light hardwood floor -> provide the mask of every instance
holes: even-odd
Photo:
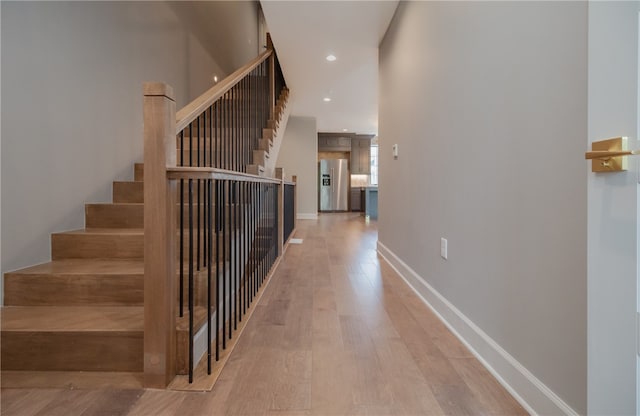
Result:
[[[376,222],[366,223],[358,214],[325,214],[317,221],[299,221],[295,237],[304,239],[302,245],[290,245],[213,390],[208,393],[179,392],[155,390],[118,390],[2,389],[1,398],[1,415],[358,415],[522,415],[527,413],[431,312],[394,271],[378,257],[375,250],[377,235]]]

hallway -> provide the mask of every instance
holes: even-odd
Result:
[[[303,244],[291,244],[258,305],[253,316],[212,392],[208,393],[190,393],[150,390],[3,390],[1,399],[3,415],[327,415],[481,415],[518,415],[527,413],[445,327],[391,268],[378,258],[376,251],[377,230],[375,222],[368,223],[358,214],[321,214],[318,221],[299,221],[295,237],[303,239]]]

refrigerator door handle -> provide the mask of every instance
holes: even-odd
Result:
[[[335,189],[333,181],[335,180],[334,172],[334,168],[331,168],[331,189],[332,193],[335,193]]]

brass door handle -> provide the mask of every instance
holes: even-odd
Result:
[[[636,155],[640,154],[640,149],[636,150],[627,150],[627,137],[619,137],[591,143],[593,150],[585,153],[585,159],[592,160],[592,172],[614,172],[627,170],[627,160],[626,156]]]

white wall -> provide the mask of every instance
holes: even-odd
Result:
[[[84,202],[107,202],[111,200],[111,181],[116,180],[132,180],[133,162],[142,161],[142,84],[146,81],[165,81],[175,88],[179,108],[211,85],[212,74],[225,75],[230,69],[232,58],[213,56],[202,43],[197,22],[187,23],[176,10],[189,7],[191,3],[171,4],[163,2],[2,2],[2,149],[1,153],[2,225],[2,272],[49,260],[50,256],[49,233],[84,227]],[[253,2],[219,3],[223,14],[231,7],[235,12],[227,17],[233,30],[247,36],[256,36],[252,45],[245,40],[238,45],[244,55],[253,57],[257,55],[257,5]],[[218,32],[218,42],[225,42],[225,32]],[[218,2],[208,6],[214,10]],[[234,21],[237,14],[244,17]]]
[[[580,2],[402,2],[380,47],[379,135],[380,157],[379,205],[379,250],[532,410],[542,414],[585,413],[587,405],[587,280],[587,191],[584,155],[587,133],[587,4]],[[440,257],[440,237],[448,238],[449,256],[447,262]],[[391,158],[393,143],[399,144],[399,159]]]
[[[636,415],[640,410],[636,406],[636,329],[638,262],[638,158],[629,158],[629,172],[609,174],[587,173],[588,195],[588,412],[595,415]],[[589,73],[588,142],[619,136],[629,136],[631,148],[639,148],[640,144],[637,140],[638,110],[638,17],[640,2],[589,2]]]
[[[286,128],[278,156],[276,166],[284,168],[285,176],[289,181],[292,175],[297,176],[297,218],[302,219],[312,219],[317,217],[317,134],[316,119],[312,117],[290,116]]]

